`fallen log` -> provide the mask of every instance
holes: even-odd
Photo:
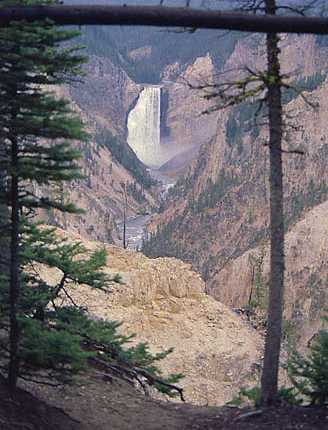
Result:
[[[0,9],[0,26],[7,26],[10,22],[24,20],[30,22],[41,20],[47,18],[60,25],[113,25],[140,26],[172,27],[233,30],[247,32],[278,33],[299,33],[328,34],[328,18],[321,17],[254,15],[236,12],[211,10],[201,10],[189,8],[185,8],[154,6],[129,6],[77,5],[73,6],[65,5],[54,5],[52,6],[6,7]]]

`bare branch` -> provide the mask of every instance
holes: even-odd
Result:
[[[170,384],[155,376],[150,373],[145,369],[134,366],[132,367],[125,363],[120,364],[117,362],[108,362],[96,357],[92,357],[88,360],[95,365],[108,370],[108,371],[113,372],[118,377],[132,384],[134,380],[138,382],[142,388],[146,395],[148,395],[148,391],[145,387],[145,383],[141,378],[145,378],[147,382],[147,385],[151,386],[157,384],[169,389],[175,391],[179,394],[181,401],[185,401],[183,393],[183,389],[175,385]]]
[[[55,5],[53,6],[38,6],[2,8],[0,12],[0,26],[6,26],[12,21],[24,20],[31,22],[48,18],[60,25],[112,25],[173,27],[219,29],[249,32],[276,33],[299,33],[328,34],[328,18],[322,17],[287,16],[254,15],[246,12],[240,13],[228,11],[206,10],[197,10],[190,8],[183,8],[155,6],[89,6],[83,5],[77,6]]]

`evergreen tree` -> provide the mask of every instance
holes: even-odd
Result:
[[[307,357],[304,357],[295,350],[291,356],[287,366],[289,375],[298,395],[302,400],[311,401],[311,404],[323,406],[328,404],[328,330],[320,330],[317,334],[310,346],[310,351]],[[328,323],[328,317],[324,318]]]
[[[79,307],[71,297],[68,286],[81,284],[107,291],[113,282],[119,282],[119,276],[109,277],[102,270],[106,262],[106,253],[103,249],[89,254],[81,243],[72,243],[67,240],[56,237],[55,230],[43,227],[33,221],[34,215],[43,209],[74,213],[79,210],[65,199],[63,183],[81,177],[77,162],[80,154],[70,146],[70,140],[82,140],[86,138],[79,118],[71,111],[68,101],[55,95],[50,88],[72,81],[80,72],[80,66],[84,59],[79,53],[79,48],[72,47],[66,43],[79,33],[75,31],[59,29],[49,20],[34,23],[16,22],[0,30],[0,125],[1,135],[0,172],[0,188],[1,232],[8,232],[9,251],[1,260],[9,263],[9,273],[3,272],[0,279],[0,346],[2,353],[0,368],[6,374],[10,388],[14,389],[19,377],[35,382],[51,384],[70,381],[73,375],[94,360],[110,372],[132,383],[138,381],[142,386],[151,385],[168,394],[179,392],[182,399],[182,390],[171,384],[179,379],[181,375],[172,375],[165,380],[154,363],[167,355],[171,350],[155,355],[150,354],[148,345],[142,344],[129,348],[123,347],[130,338],[118,334],[119,323],[108,321],[96,321],[91,319],[86,309]],[[51,0],[16,0],[3,2],[1,6],[56,3]],[[55,269],[56,279],[52,282],[47,282],[40,272]]]
[[[9,207],[10,225],[9,234],[10,250],[8,310],[10,323],[8,383],[12,388],[16,385],[19,369],[19,346],[22,329],[20,319],[20,302],[23,279],[22,274],[22,229],[28,218],[37,208],[54,208],[65,211],[75,211],[74,206],[50,197],[51,191],[59,181],[71,180],[80,177],[77,163],[78,153],[70,147],[67,140],[84,138],[80,120],[72,114],[67,101],[57,97],[49,90],[53,86],[66,82],[79,72],[84,58],[77,52],[77,48],[66,47],[62,45],[78,33],[59,29],[46,19],[43,23],[13,23],[8,27],[0,29],[0,91],[1,95],[0,116],[0,124],[2,145],[1,170],[7,174],[7,188],[4,194],[4,203]],[[2,2],[2,6],[50,3],[37,1],[22,0]],[[48,186],[48,197],[40,196],[31,185]]]
[[[102,269],[106,262],[106,252],[103,248],[91,253],[80,243],[59,237],[56,229],[25,222],[22,232],[20,262],[24,268],[21,277],[21,286],[18,313],[20,328],[20,340],[18,350],[19,363],[18,376],[29,381],[55,386],[73,381],[74,377],[79,371],[87,369],[94,365],[103,369],[106,378],[118,377],[132,384],[138,383],[148,394],[148,387],[152,386],[159,391],[170,396],[178,393],[183,400],[182,390],[173,384],[183,376],[177,373],[164,378],[155,363],[167,356],[172,350],[166,350],[159,354],[152,354],[147,344],[141,343],[131,347],[127,345],[133,336],[125,336],[118,333],[121,323],[92,318],[87,309],[76,304],[72,296],[72,286],[84,285],[94,289],[110,292],[114,283],[120,282],[119,274],[109,278]],[[8,324],[7,318],[2,318],[1,323],[3,330],[0,334],[0,346],[4,356],[8,356],[7,348],[8,342],[6,331]],[[3,282],[0,289],[1,298],[0,307],[1,316],[8,314],[8,290]]]
[[[282,337],[283,298],[284,294],[284,272],[285,268],[284,249],[284,226],[283,193],[282,148],[283,124],[282,85],[283,87],[280,60],[279,35],[269,32],[266,37],[267,65],[267,75],[266,80],[269,123],[269,142],[270,176],[270,270],[268,312],[268,325],[265,343],[264,360],[261,382],[262,397],[261,402],[266,405],[275,402],[278,397],[278,383],[279,361]],[[275,15],[279,9],[275,0],[265,0],[265,14]]]

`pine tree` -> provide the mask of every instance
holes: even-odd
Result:
[[[79,54],[79,48],[72,47],[67,43],[76,35],[76,31],[59,29],[49,21],[32,23],[18,22],[0,30],[0,128],[1,132],[0,171],[0,226],[2,234],[8,232],[5,242],[9,244],[9,252],[1,255],[2,261],[8,262],[9,273],[2,273],[0,279],[0,347],[1,351],[0,368],[7,376],[9,387],[14,390],[19,377],[35,382],[53,385],[69,382],[77,372],[94,362],[103,367],[108,372],[133,384],[137,382],[146,390],[146,386],[153,386],[167,395],[178,393],[183,400],[182,390],[172,384],[180,379],[181,375],[171,375],[164,379],[155,363],[169,354],[171,350],[152,355],[147,344],[141,344],[128,348],[124,345],[131,339],[118,333],[120,323],[92,319],[85,308],[77,305],[71,296],[69,286],[80,284],[107,291],[113,283],[121,281],[119,276],[109,277],[102,271],[106,261],[106,250],[98,250],[92,253],[88,252],[81,243],[58,238],[54,229],[42,226],[34,221],[34,216],[43,209],[74,213],[79,210],[65,199],[64,183],[81,177],[78,166],[79,153],[71,147],[70,141],[86,139],[80,119],[71,111],[68,101],[56,96],[50,88],[69,82],[79,74],[84,57]],[[13,4],[50,4],[51,0],[40,1],[18,0],[2,2],[2,6]],[[53,270],[58,277],[52,282],[47,282],[41,272]]]
[[[319,331],[310,346],[310,353],[305,357],[295,351],[292,353],[287,366],[289,376],[294,386],[299,397],[304,401],[310,400],[312,405],[319,405],[321,406],[328,405],[328,331],[323,329]],[[328,318],[326,317],[326,323],[328,322]]]
[[[50,90],[54,85],[63,84],[80,72],[80,66],[84,59],[76,49],[62,45],[78,33],[70,30],[58,30],[49,20],[41,23],[27,24],[21,21],[0,29],[0,92],[1,96],[0,115],[0,124],[2,148],[1,169],[7,176],[3,203],[9,208],[9,241],[10,245],[9,258],[9,319],[10,323],[8,381],[10,387],[15,387],[19,371],[19,347],[22,329],[20,321],[20,302],[23,279],[22,274],[23,261],[22,254],[23,227],[34,212],[41,208],[54,208],[64,211],[75,211],[74,205],[63,203],[55,198],[51,198],[51,191],[58,182],[71,180],[80,177],[77,163],[78,153],[69,146],[68,140],[85,138],[79,118],[73,115],[66,100],[59,98]],[[2,2],[3,7],[11,4],[52,3],[48,1],[45,2],[23,0]],[[32,185],[39,187],[48,186],[48,197],[41,196],[34,192]]]
[[[284,294],[284,272],[285,268],[284,249],[284,224],[283,201],[283,180],[282,157],[283,118],[282,95],[282,77],[280,63],[279,35],[270,32],[266,37],[267,65],[267,99],[269,122],[269,147],[270,169],[270,270],[268,312],[268,327],[265,341],[264,362],[261,382],[262,404],[269,404],[275,402],[278,396],[278,383],[279,361],[282,337],[283,298]],[[278,9],[276,0],[265,0],[265,14],[275,15]]]

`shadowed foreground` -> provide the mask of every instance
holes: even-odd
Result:
[[[78,385],[56,390],[44,387],[33,388],[35,396],[20,389],[11,397],[4,384],[0,382],[0,430],[125,430],[134,429],[155,430],[163,429],[178,430],[313,430],[328,430],[328,408],[295,407],[283,406],[276,409],[268,409],[261,413],[249,414],[249,410],[241,410],[236,408],[202,407],[152,400],[144,396],[125,384],[109,383],[90,375],[83,378]],[[48,403],[43,402],[40,398],[47,399]],[[57,406],[50,406],[49,403]]]

